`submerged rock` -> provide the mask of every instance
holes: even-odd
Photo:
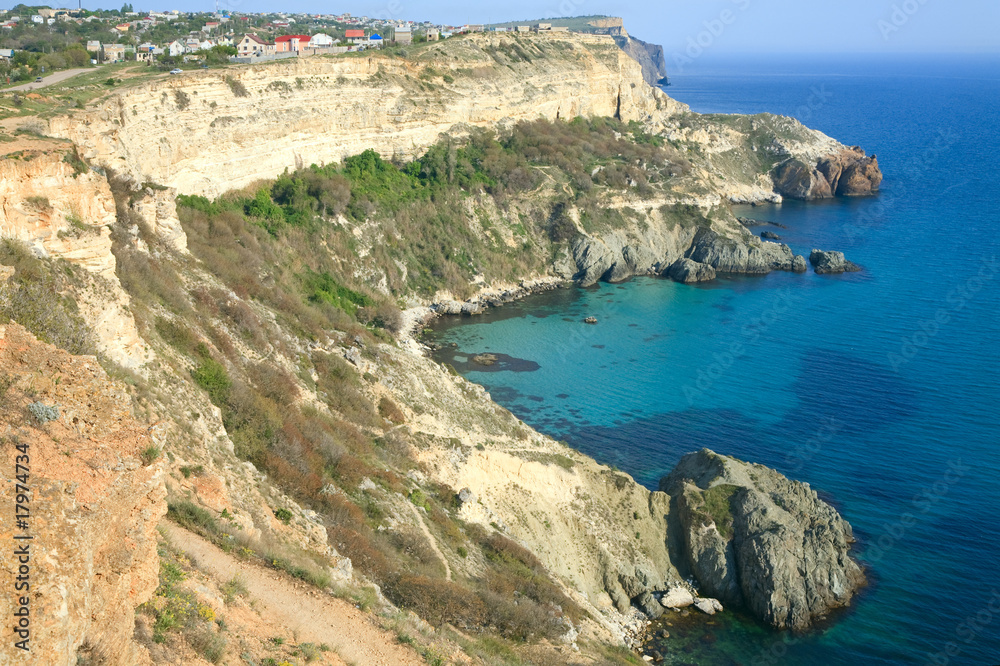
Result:
[[[769,231],[764,231],[760,233],[760,237],[765,240],[778,241],[782,240],[781,236],[773,232]]]
[[[854,539],[850,525],[806,484],[790,480],[774,470],[704,450],[686,455],[669,475],[660,481],[660,488],[676,501],[677,511],[671,513],[683,537],[685,558],[699,582],[699,588],[724,603],[743,605],[760,619],[779,629],[805,629],[832,609],[847,605],[866,580],[860,566],[848,555]]]
[[[592,316],[590,316],[584,319],[584,323],[591,324],[597,324],[598,322],[597,318]]]
[[[485,354],[480,354],[473,357],[472,360],[474,363],[485,366],[492,366],[496,364],[499,358],[496,355],[488,353],[483,353]]]
[[[843,252],[829,251],[824,251],[813,249],[809,259],[817,274],[832,274],[848,272],[857,272],[863,270],[860,266],[850,261],[846,260]]]

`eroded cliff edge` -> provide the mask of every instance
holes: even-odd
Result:
[[[94,357],[75,357],[37,340],[18,325],[0,326],[0,442],[4,481],[0,498],[0,536],[6,544],[27,547],[25,557],[5,555],[0,577],[5,593],[0,601],[0,610],[11,623],[17,607],[29,609],[28,653],[17,648],[10,629],[0,648],[0,662],[76,666],[79,655],[100,655],[109,663],[150,664],[148,652],[132,640],[135,608],[150,598],[158,583],[159,561],[156,550],[156,524],[166,511],[163,468],[142,455],[160,447],[152,431],[131,418],[128,391],[110,381]],[[15,502],[26,504],[26,530],[14,525]],[[28,585],[15,595],[15,582]],[[29,535],[31,540],[16,540],[16,535]],[[16,484],[30,488],[26,494]]]

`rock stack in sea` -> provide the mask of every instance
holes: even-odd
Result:
[[[726,604],[743,606],[760,619],[778,629],[805,629],[833,609],[847,605],[859,587],[865,585],[865,575],[848,553],[854,540],[850,525],[806,484],[790,480],[771,468],[747,463],[705,449],[685,456],[659,486],[672,497],[671,516],[683,536],[683,554],[702,591]]]

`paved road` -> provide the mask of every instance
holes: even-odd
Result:
[[[45,77],[41,83],[33,82],[4,89],[0,92],[17,91],[26,91],[43,88],[49,85],[55,84],[82,73],[93,71],[93,68],[80,68],[60,71]]]

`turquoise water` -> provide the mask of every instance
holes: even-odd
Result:
[[[439,355],[529,424],[629,473],[651,489],[684,453],[703,446],[774,467],[792,477],[809,482],[853,524],[871,583],[851,609],[832,618],[830,625],[802,637],[781,636],[732,613],[712,625],[701,625],[659,644],[671,663],[910,664],[1000,664],[1000,391],[1000,240],[1000,189],[995,166],[1000,150],[1000,60],[956,58],[923,61],[900,59],[880,63],[819,60],[706,62],[674,82],[667,92],[701,112],[788,113],[843,141],[876,152],[886,178],[879,198],[759,207],[737,212],[787,226],[773,229],[799,254],[813,247],[842,250],[866,271],[840,276],[777,274],[756,278],[725,278],[701,287],[648,278],[587,289],[571,288],[533,297],[476,318],[442,320],[434,338],[458,346]],[[468,363],[468,355],[488,351],[512,357],[488,371]],[[581,323],[591,314],[600,320],[596,327]]]

